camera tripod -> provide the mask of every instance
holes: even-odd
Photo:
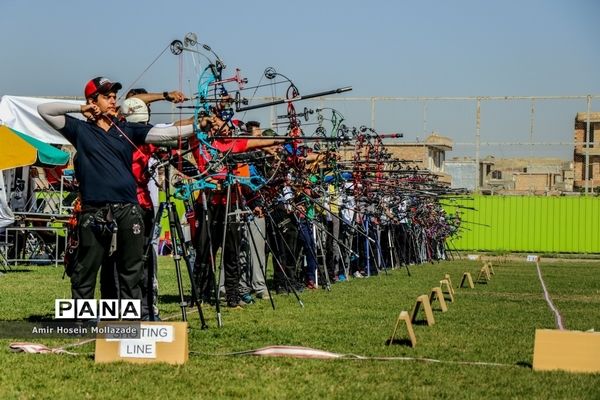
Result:
[[[185,262],[191,285],[191,306],[196,305],[198,311],[202,329],[208,329],[202,310],[193,276],[193,271],[191,263],[189,250],[185,242],[183,232],[175,205],[172,200],[170,188],[170,165],[168,161],[164,163],[165,189],[165,200],[160,203],[154,219],[152,232],[146,244],[146,250],[145,259],[150,250],[154,236],[161,231],[161,220],[166,209],[169,225],[171,236],[173,260],[175,265],[176,274],[182,317],[183,321],[187,321],[187,308],[189,305],[185,299],[183,284],[183,279],[181,269],[181,259]],[[154,293],[153,288],[154,272],[153,268],[148,268],[147,297],[148,307],[151,308]],[[150,313],[150,320],[154,320],[154,313]]]

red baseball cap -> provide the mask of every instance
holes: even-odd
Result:
[[[108,78],[102,77],[98,77],[89,81],[86,85],[84,91],[86,98],[90,98],[99,93],[106,94],[112,92],[116,92],[122,88],[121,83],[117,82],[111,82]]]

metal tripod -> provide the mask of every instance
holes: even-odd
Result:
[[[160,203],[154,219],[154,225],[153,232],[160,232],[161,228],[161,221],[164,211],[166,210],[169,223],[169,228],[171,235],[173,258],[175,265],[176,274],[182,317],[183,321],[187,321],[187,312],[186,310],[189,305],[185,299],[181,269],[181,259],[183,259],[186,265],[191,285],[191,306],[196,305],[198,310],[202,329],[208,329],[198,296],[197,289],[193,277],[193,271],[190,259],[190,253],[184,239],[183,231],[176,210],[175,204],[171,201],[170,184],[170,166],[167,162],[164,166],[165,184],[165,201]],[[153,267],[148,269],[148,306],[151,307],[153,295],[153,288],[152,284],[154,277]],[[151,235],[147,244],[146,252],[150,251],[150,246],[152,246],[153,235]],[[149,313],[152,321],[154,318],[153,313]]]

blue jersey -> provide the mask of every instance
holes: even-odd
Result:
[[[292,144],[288,143],[283,146],[283,147],[285,151],[291,155],[294,155],[294,149],[293,148]],[[295,155],[297,156],[303,156],[303,152],[301,148],[297,148],[295,152],[296,153]]]
[[[115,122],[119,129],[113,125],[107,132],[92,123],[79,120],[66,115],[66,123],[64,128],[60,130],[63,135],[75,148],[77,152],[75,160],[75,172],[78,180],[83,205],[94,205],[98,206],[110,203],[128,203],[137,204],[136,183],[132,171],[132,157],[137,145],[142,145],[151,126],[140,124]]]

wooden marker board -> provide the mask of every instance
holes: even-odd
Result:
[[[537,371],[560,370],[575,372],[600,373],[600,332],[590,332],[544,329],[537,329],[535,333],[535,338],[533,360],[533,369]]]
[[[184,364],[188,359],[188,341],[187,322],[145,322],[140,322],[141,332],[141,337],[132,339],[96,338],[95,362],[100,363],[122,361],[134,363],[149,363],[162,362],[172,364]]]

